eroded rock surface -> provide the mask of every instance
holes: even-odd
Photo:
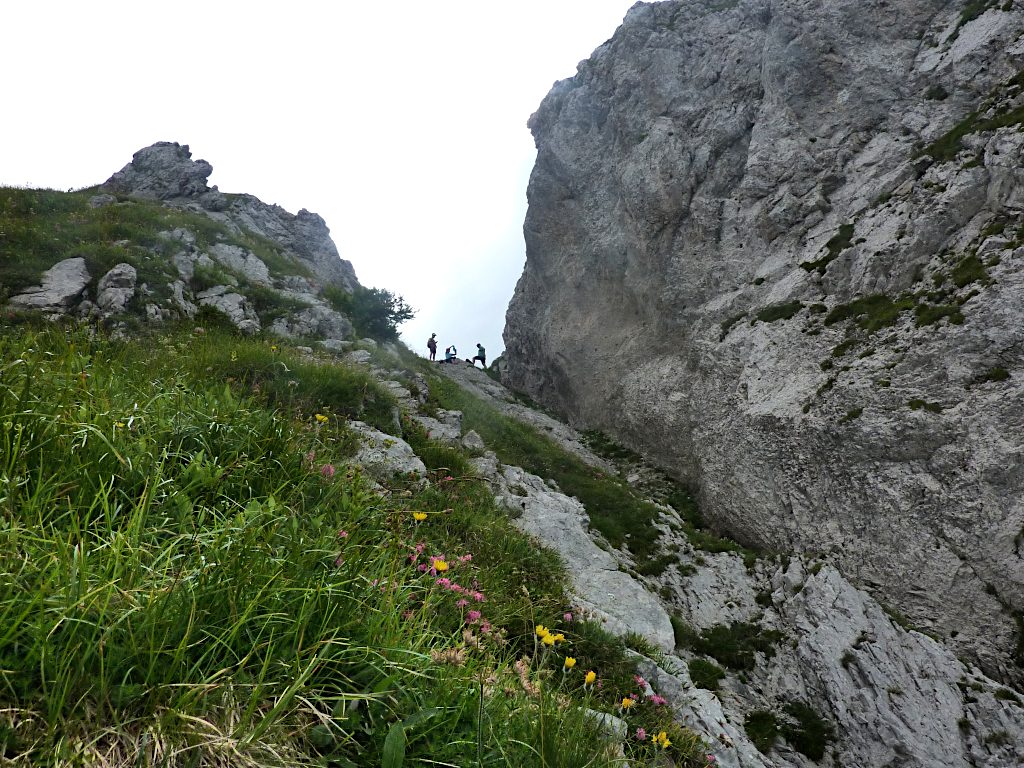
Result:
[[[943,0],[804,2],[797,0],[698,2],[637,3],[617,33],[550,93],[530,122],[538,148],[525,227],[528,260],[506,318],[507,382],[577,423],[602,429],[697,488],[706,517],[744,542],[771,550],[824,554],[853,580],[1004,680],[1024,680],[1014,613],[1024,610],[1024,359],[1024,141],[1020,74],[1024,64],[1024,8],[987,3],[974,16]]]
[[[60,261],[43,273],[41,285],[21,292],[10,299],[10,304],[16,307],[59,313],[66,312],[83,294],[91,279],[83,257],[75,257]]]

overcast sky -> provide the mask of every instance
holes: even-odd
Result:
[[[576,64],[612,35],[634,0],[519,0],[507,3],[402,0],[350,2],[181,0],[173,3],[65,0],[5,2],[0,33],[4,120],[0,135],[0,184],[66,189],[100,183],[126,164],[136,150],[160,140],[181,142],[214,167],[210,182],[226,192],[246,192],[294,212],[304,207],[323,216],[343,257],[351,261],[362,284],[401,293],[419,314],[402,328],[405,341],[422,353],[428,334],[437,331],[441,349],[454,342],[464,358],[482,341],[492,360],[500,350],[505,309],[526,257],[522,238],[526,185],[536,152],[525,123],[555,81],[575,74]]]

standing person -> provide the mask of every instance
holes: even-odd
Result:
[[[436,333],[432,333],[428,340],[427,345],[429,352],[429,358],[432,362],[435,360],[437,347],[436,337]]]
[[[471,362],[475,365],[475,360],[480,360],[482,367],[486,369],[486,355],[485,348],[479,343],[476,344],[478,352],[477,355],[473,357]]]

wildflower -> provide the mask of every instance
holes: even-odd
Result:
[[[492,628],[490,624],[487,620],[482,620],[479,626],[481,632],[485,634],[489,634],[491,632]]]
[[[707,754],[706,757],[707,762],[710,767],[716,763],[716,757],[712,754]]]
[[[440,558],[434,558],[432,562],[433,569],[438,572],[444,572],[449,569],[449,565],[444,559]]]
[[[338,535],[339,538],[343,539],[348,538],[349,534],[347,530],[341,529],[343,530],[339,530]]]
[[[417,568],[419,572],[423,573],[427,571],[429,567],[425,564],[419,564]]]
[[[650,736],[650,740],[654,743],[655,746],[659,746],[664,750],[668,750],[673,743],[669,739],[669,734],[663,731],[654,736]]]
[[[550,634],[548,629],[542,625],[538,624],[535,629],[536,634],[539,638],[543,638],[549,634]]]
[[[667,701],[668,700],[657,694],[649,696],[649,701],[653,704],[657,706],[661,706],[667,704]]]
[[[322,476],[327,479],[333,478],[335,471],[335,467],[331,464],[326,464],[322,466],[320,471]]]
[[[584,680],[584,687],[586,688],[594,684],[597,676],[595,672],[591,670],[586,673]]]
[[[316,422],[321,423],[326,423],[328,420],[328,416],[320,413],[316,413],[315,418]]]
[[[462,608],[468,606],[468,601],[464,599],[461,599],[457,601],[456,606],[460,608]]]
[[[478,591],[474,591],[472,594],[473,599],[478,602],[484,602],[485,598],[484,594]]]
[[[270,347],[270,349],[272,352],[276,352],[278,349],[277,345],[273,345],[273,343]]]
[[[645,729],[641,727],[637,727],[635,734],[635,738],[641,741],[645,741],[647,735]]]
[[[567,612],[563,615],[563,619],[568,623],[571,623],[573,620],[573,615],[571,612]]]
[[[623,712],[627,711],[636,704],[635,700],[631,697],[627,696],[622,699],[620,707]]]
[[[436,584],[444,588],[450,588],[451,582],[447,577],[444,577],[437,579]]]
[[[435,663],[446,664],[454,666],[463,666],[466,660],[466,650],[463,648],[448,648],[450,649],[440,650],[435,649],[431,651],[431,660]]]
[[[479,621],[482,615],[480,611],[474,610],[470,610],[467,614],[467,622],[474,623]]]
[[[428,515],[424,512],[419,511],[415,511],[411,513],[414,521],[419,522],[425,521]]]
[[[638,686],[645,689],[648,685],[647,681],[643,677],[639,675],[634,675],[634,680]]]
[[[518,677],[520,685],[525,692],[530,696],[535,698],[540,695],[540,690],[538,686],[530,680],[529,674],[530,656],[525,656],[515,662],[514,667]]]
[[[470,562],[472,559],[472,554],[464,554],[457,559],[462,563]]]
[[[565,642],[565,637],[563,633],[559,633],[552,636],[554,643],[560,643]]]
[[[576,665],[577,661],[574,657],[566,657],[563,663],[563,671],[566,672],[572,669]]]
[[[313,450],[310,451],[305,454],[305,459],[308,464],[312,465],[314,461],[317,453]]]
[[[125,426],[124,422],[116,421],[113,425],[115,429],[124,428]]]
[[[544,646],[549,647],[553,647],[555,643],[555,636],[549,633],[541,637],[541,641]]]

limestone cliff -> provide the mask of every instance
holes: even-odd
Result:
[[[549,94],[530,122],[538,148],[525,227],[527,263],[506,317],[507,382],[579,423],[601,428],[697,488],[708,520],[750,545],[825,556],[852,580],[1003,680],[1024,678],[1024,366],[1024,132],[1024,3],[930,0],[740,0],[636,4],[616,34]]]

